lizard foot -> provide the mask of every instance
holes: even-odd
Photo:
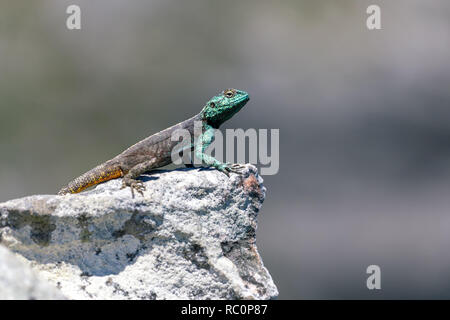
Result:
[[[221,167],[218,168],[221,172],[225,173],[228,177],[230,173],[232,173],[239,174],[239,175],[243,173],[243,169],[245,169],[245,165],[239,164],[234,164],[226,163]]]
[[[130,187],[133,199],[134,197],[134,190],[135,190],[140,194],[143,196],[143,191],[147,190],[146,189],[142,181],[137,180],[129,178],[123,178],[122,183],[122,185],[121,189],[123,189],[127,187]]]

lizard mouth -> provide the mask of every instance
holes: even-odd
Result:
[[[246,95],[242,97],[236,101],[236,106],[241,106],[241,108],[244,104],[245,106],[245,103],[249,101],[250,97],[249,99],[249,95]]]

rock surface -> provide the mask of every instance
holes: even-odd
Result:
[[[3,246],[0,246],[0,300],[33,300],[38,299],[42,300],[57,299],[64,299],[64,296],[53,286],[44,279],[39,278],[37,274],[18,257]]]
[[[37,195],[10,201],[0,204],[0,242],[14,252],[24,257],[28,264],[42,276],[59,288],[68,299],[271,299],[277,297],[278,292],[257,251],[255,240],[258,213],[265,196],[265,189],[255,167],[248,164],[242,176],[232,174],[230,178],[216,170],[204,169],[181,169],[170,171],[160,171],[141,177],[146,187],[145,196],[137,195],[132,199],[130,189],[120,189],[121,179],[109,181],[81,194],[60,196],[52,195]]]

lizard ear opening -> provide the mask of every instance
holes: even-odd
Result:
[[[215,108],[215,103],[213,102],[211,102],[210,105],[211,108]]]

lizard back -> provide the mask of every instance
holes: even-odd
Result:
[[[195,121],[201,121],[202,117],[200,113],[193,117],[146,138],[138,142],[125,150],[120,154],[112,159],[90,170],[72,181],[66,186],[61,189],[57,194],[78,193],[94,185],[114,179],[122,177],[133,167],[138,164],[150,159],[156,159],[159,167],[167,165],[171,163],[171,154],[173,147],[179,143],[178,141],[172,141],[171,138],[173,132],[180,129],[184,129],[190,132],[192,140],[194,140],[194,125]]]

